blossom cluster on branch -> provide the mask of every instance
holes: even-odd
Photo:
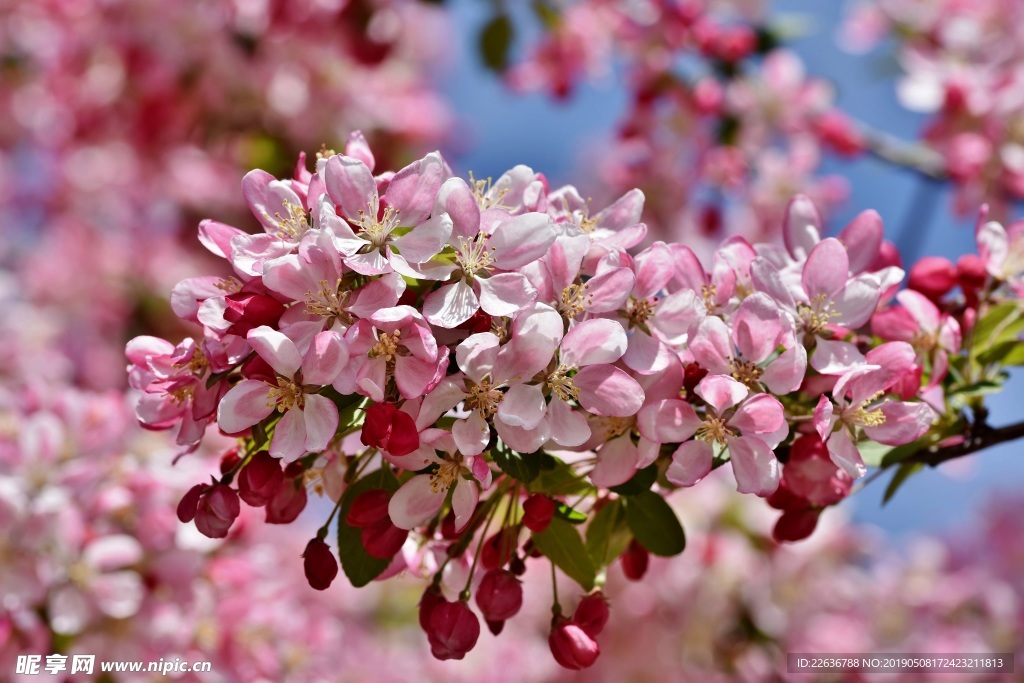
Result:
[[[361,134],[353,133],[342,155],[324,149],[311,172],[302,159],[289,179],[251,170],[241,190],[264,231],[255,235],[209,219],[199,225],[200,242],[231,265],[233,276],[189,278],[173,288],[171,303],[180,318],[202,326],[202,336],[176,344],[146,335],[127,344],[130,384],[142,393],[136,415],[150,429],[173,429],[184,451],[197,448],[209,424],[238,439],[218,479],[195,485],[179,503],[178,516],[210,537],[225,537],[245,506],[265,509],[268,523],[289,523],[307,506],[310,483],[336,504],[304,551],[305,575],[314,588],[327,589],[341,568],[355,586],[404,571],[430,579],[419,613],[435,657],[461,659],[479,639],[480,623],[470,598],[495,634],[519,611],[526,565],[542,555],[589,593],[570,614],[554,599],[550,646],[560,665],[578,670],[594,664],[609,611],[600,591],[609,565],[619,559],[628,577],[642,578],[651,555],[676,555],[685,548],[685,532],[664,496],[674,489],[697,485],[719,466],[729,464],[738,491],[759,496],[784,512],[773,531],[777,540],[798,540],[811,534],[823,509],[844,498],[870,465],[914,467],[919,453],[948,445],[981,424],[982,398],[1004,381],[1003,367],[1021,362],[1016,339],[1021,329],[1019,227],[980,221],[977,254],[954,265],[932,259],[911,267],[910,289],[898,290],[905,273],[875,211],[862,212],[836,237],[825,237],[812,201],[793,197],[784,219],[785,248],[730,237],[705,264],[686,245],[657,241],[643,248],[642,193],[636,189],[597,211],[571,186],[551,188],[543,175],[519,165],[494,181],[457,178],[437,152],[398,170],[378,172],[373,152]]]

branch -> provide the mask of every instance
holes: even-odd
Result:
[[[956,459],[991,447],[1003,443],[1024,438],[1024,421],[1014,424],[994,429],[983,422],[976,424],[972,431],[962,443],[919,452],[900,462],[915,462],[934,467],[950,460]]]
[[[949,179],[946,164],[941,154],[923,144],[915,142],[908,142],[890,134],[873,128],[862,123],[857,123],[859,129],[864,139],[868,152],[881,159],[897,166],[915,171],[932,180],[944,181]]]

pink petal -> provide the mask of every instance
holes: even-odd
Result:
[[[857,448],[851,439],[849,432],[845,428],[831,434],[827,442],[827,446],[832,460],[835,464],[846,472],[852,479],[858,479],[866,474],[866,467]]]
[[[627,349],[627,337],[620,323],[613,320],[598,318],[585,321],[576,325],[565,335],[560,346],[560,358],[562,363],[569,367],[582,367],[590,365],[612,363],[620,359]]]
[[[345,216],[352,220],[358,220],[360,211],[367,212],[370,201],[377,196],[377,185],[367,165],[359,159],[336,154],[328,159],[324,173],[324,180],[328,195],[335,204],[340,206]]]
[[[738,308],[732,323],[733,329],[732,338],[744,359],[756,363],[760,363],[769,357],[780,344],[789,327],[785,322],[778,307],[766,294],[756,293],[747,297]]]
[[[487,445],[490,439],[490,430],[488,424],[475,410],[465,420],[456,420],[452,427],[452,435],[460,451],[465,455],[479,455]]]
[[[527,381],[535,375],[545,369],[553,357],[555,345],[548,337],[535,333],[527,333],[513,336],[512,340],[505,344],[498,353],[492,371],[492,380],[497,383],[521,381]]]
[[[680,288],[699,291],[707,282],[705,270],[698,257],[690,248],[680,244],[670,244],[669,248],[672,253],[675,266],[675,281]]]
[[[425,319],[432,324],[448,329],[453,329],[472,317],[480,309],[480,303],[474,289],[461,279],[453,284],[443,286],[436,291],[429,294],[424,300],[423,311]]]
[[[346,257],[344,263],[354,271],[362,275],[372,276],[377,275],[381,275],[392,271],[392,267],[387,258],[377,249],[368,253],[361,253]]]
[[[305,450],[309,452],[319,452],[324,451],[334,437],[338,427],[339,417],[337,406],[327,397],[308,393],[305,397],[305,406],[302,412],[304,420],[305,432]]]
[[[469,523],[476,508],[479,498],[479,493],[476,484],[466,479],[459,479],[455,485],[452,497],[452,508],[455,515],[455,531],[460,532]]]
[[[896,297],[899,302],[913,317],[923,331],[927,333],[932,333],[938,330],[941,322],[939,309],[925,296],[914,290],[907,289],[899,292]]]
[[[829,340],[818,338],[816,347],[811,357],[811,366],[821,374],[835,375],[844,373],[853,367],[864,363],[865,359],[863,355],[854,345],[848,342]]]
[[[479,233],[481,214],[479,205],[472,191],[464,180],[460,178],[455,177],[447,179],[439,190],[435,203],[435,211],[439,210],[450,215],[453,223],[452,240],[459,237],[472,238]]]
[[[637,373],[644,375],[652,375],[663,372],[673,362],[673,352],[663,343],[641,330],[636,329],[628,336],[628,346],[626,352],[622,357],[622,362],[630,369]]]
[[[325,386],[332,383],[348,361],[348,350],[340,334],[332,331],[324,331],[315,335],[302,363],[303,380],[305,384]]]
[[[488,245],[494,249],[495,265],[499,268],[508,271],[516,270],[542,257],[554,242],[556,236],[549,217],[541,213],[526,213],[501,223],[488,240]]]
[[[537,295],[537,291],[521,273],[500,273],[487,278],[478,278],[474,281],[479,289],[480,307],[488,314],[494,316],[509,317],[534,301]]]
[[[728,447],[738,492],[749,493],[765,497],[775,492],[778,487],[781,476],[780,466],[771,449],[757,437],[728,438]]]
[[[1009,255],[1009,237],[1002,225],[997,222],[990,221],[981,225],[976,232],[976,240],[980,256],[988,273],[994,277],[1000,278],[1004,276],[1003,267]]]
[[[864,428],[865,433],[873,440],[883,444],[897,446],[913,442],[925,434],[930,428],[936,416],[931,407],[924,403],[898,402],[886,402],[881,404],[879,408],[885,417],[885,423],[879,426]]]
[[[409,263],[421,263],[427,261],[440,252],[448,241],[452,231],[452,219],[446,214],[440,214],[429,219],[393,241],[393,245]]]
[[[230,240],[234,237],[245,233],[237,228],[215,221],[207,219],[200,222],[198,229],[198,238],[201,244],[214,254],[221,257],[228,258],[231,252]]]
[[[629,268],[617,267],[604,272],[588,280],[586,284],[587,291],[586,310],[592,313],[604,313],[618,310],[625,302],[634,286],[634,274]]]
[[[879,214],[873,210],[866,210],[857,215],[839,234],[838,238],[847,248],[849,259],[850,272],[859,273],[866,271],[876,259],[882,244],[884,235],[883,223]]]
[[[292,408],[285,413],[275,426],[269,449],[270,456],[281,458],[286,462],[290,462],[306,454],[306,431],[303,411],[297,408]]]
[[[653,319],[648,322],[660,335],[667,344],[679,344],[685,340],[692,326],[703,318],[706,314],[706,308],[702,299],[696,292],[689,290],[682,290],[669,295],[659,301]]]
[[[695,392],[714,408],[717,413],[721,414],[741,401],[748,395],[749,391],[746,386],[731,377],[723,375],[709,375],[699,382]]]
[[[372,173],[375,165],[375,159],[367,141],[360,131],[353,131],[350,135],[345,148],[345,155],[349,157],[357,159],[363,162]]]
[[[494,421],[495,428],[501,440],[513,450],[525,454],[533,453],[541,448],[550,438],[550,430],[545,420],[535,428],[531,430],[506,424],[500,417],[496,417]]]
[[[354,292],[349,304],[344,309],[360,318],[368,318],[381,308],[388,308],[396,306],[406,287],[404,279],[396,273],[389,273],[371,281]]]
[[[480,384],[488,374],[493,374],[492,369],[499,353],[500,340],[489,331],[468,336],[456,349],[456,362],[464,374],[476,384]]]
[[[645,199],[643,192],[638,189],[632,189],[623,195],[612,204],[602,210],[593,217],[597,225],[615,230],[621,230],[639,223]]]
[[[729,374],[732,369],[731,362],[733,355],[733,344],[730,338],[729,328],[723,320],[711,315],[700,322],[689,343],[689,348],[696,362],[710,373],[715,374]]]
[[[692,486],[699,482],[711,472],[713,463],[713,448],[708,442],[692,440],[684,443],[673,454],[672,461],[665,473],[667,480],[678,486]]]
[[[624,483],[630,479],[637,472],[638,450],[628,433],[620,436],[604,444],[597,453],[597,465],[590,473],[590,479],[597,487],[606,488]]]
[[[822,441],[826,440],[831,432],[834,424],[833,415],[834,410],[832,402],[826,395],[820,396],[813,413],[813,424],[815,429]]]
[[[663,242],[656,242],[635,257],[635,264],[636,282],[632,294],[635,299],[647,299],[653,297],[663,289],[673,277],[675,273],[675,268],[670,251]]]
[[[388,205],[399,210],[402,224],[415,226],[420,224],[429,216],[434,205],[434,201],[444,181],[450,174],[441,156],[435,151],[401,169],[392,179],[384,196]]]
[[[298,350],[293,341],[280,332],[264,325],[250,330],[246,338],[250,345],[278,374],[291,379],[301,367],[302,359]]]
[[[273,406],[269,404],[268,385],[263,382],[255,380],[243,380],[230,389],[219,404],[217,421],[224,433],[233,434],[240,432],[268,417],[274,410]]]
[[[396,360],[395,373],[395,381],[400,394],[407,399],[416,398],[423,395],[437,374],[439,363],[435,361],[425,361],[412,356],[398,356]]]
[[[834,310],[840,314],[838,318],[833,319],[835,323],[851,329],[856,329],[868,321],[877,307],[880,295],[880,288],[876,281],[865,275],[861,275],[850,280],[842,291],[837,293],[832,300]]]
[[[802,285],[810,301],[820,295],[824,295],[828,300],[832,300],[834,296],[843,290],[849,278],[849,262],[846,250],[842,243],[834,238],[826,238],[820,242],[811,250],[802,272]]]
[[[514,384],[505,394],[504,398],[498,407],[498,414],[505,423],[514,426],[522,427],[529,430],[535,428],[543,420],[547,405],[540,385]]]
[[[783,230],[784,243],[791,256],[796,260],[800,260],[806,257],[820,240],[821,219],[812,201],[804,195],[797,195],[787,204]]]
[[[801,343],[797,342],[764,368],[760,381],[775,395],[782,396],[799,389],[806,373],[807,363],[807,357],[805,348]]]
[[[693,435],[701,424],[701,420],[688,402],[678,399],[664,399],[646,405],[638,412],[637,419],[639,431],[645,438],[658,443],[680,443],[687,440]]]
[[[758,394],[750,397],[742,403],[728,422],[729,426],[738,429],[743,435],[756,434],[771,434],[786,423],[783,405],[775,397],[765,394]]]
[[[433,490],[431,476],[424,474],[415,476],[400,487],[391,498],[388,507],[389,515],[394,525],[402,529],[412,529],[423,524],[431,518],[441,509],[447,494],[447,489]]]
[[[644,398],[644,391],[635,380],[623,371],[611,365],[590,365],[579,370],[573,379],[573,383],[579,390],[579,402],[584,409],[595,415],[615,417],[626,417],[635,415],[643,404]]]
[[[224,296],[225,291],[217,286],[224,281],[220,277],[209,276],[205,277],[189,278],[180,281],[172,289],[170,297],[170,304],[173,311],[179,318],[194,322],[198,321],[197,317],[201,304],[206,301]]]
[[[591,436],[591,430],[588,422],[583,414],[574,410],[566,403],[554,396],[548,406],[547,419],[550,431],[550,437],[553,441],[561,446],[569,448],[579,446],[589,440]]]

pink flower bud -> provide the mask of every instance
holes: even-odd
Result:
[[[239,472],[238,485],[239,495],[244,502],[253,507],[261,507],[268,504],[280,488],[284,480],[283,472],[279,460],[271,456],[264,450],[255,455],[245,467]]]
[[[182,523],[189,523],[195,518],[200,500],[203,494],[209,487],[204,484],[197,484],[190,489],[182,498],[177,507],[177,516]]]
[[[273,524],[287,524],[293,522],[306,506],[307,500],[306,490],[299,479],[296,487],[296,480],[289,480],[282,483],[275,495],[266,506],[266,522]]]
[[[622,568],[624,573],[627,578],[633,581],[640,581],[646,573],[649,561],[649,552],[634,539],[633,539],[621,557]]]
[[[600,649],[595,640],[576,624],[564,620],[554,626],[549,637],[549,646],[556,661],[563,667],[573,670],[581,670],[592,666],[600,654]]]
[[[198,530],[205,535],[211,538],[225,538],[231,526],[240,513],[240,505],[237,493],[227,485],[219,484],[210,489],[200,500],[195,517],[195,523]]]
[[[793,542],[805,539],[813,533],[822,510],[813,508],[808,508],[801,510],[794,510],[786,511],[777,521],[773,529],[772,536],[776,542]]]
[[[523,522],[527,528],[536,533],[542,532],[548,527],[556,509],[556,503],[550,498],[541,494],[532,494],[523,504],[524,513]]]
[[[486,541],[481,553],[480,564],[486,570],[496,569],[507,565],[517,548],[516,528],[510,527],[501,530]]]
[[[388,517],[363,528],[361,534],[361,541],[368,554],[379,559],[390,559],[400,550],[408,536],[409,531],[401,529],[394,525]]]
[[[367,527],[389,517],[388,508],[390,495],[385,489],[373,489],[362,492],[350,505],[346,518],[346,524],[355,527]]]
[[[911,267],[908,282],[908,287],[922,293],[930,299],[937,300],[951,290],[957,283],[957,270],[949,260],[941,257],[923,257]]]
[[[607,601],[602,593],[598,592],[584,597],[577,606],[572,619],[572,623],[577,624],[590,638],[596,638],[603,630],[609,618],[610,613]]]
[[[521,608],[523,600],[523,589],[520,581],[510,571],[497,569],[489,571],[485,574],[476,592],[476,602],[482,614],[487,621],[497,622],[506,620],[514,616]]]
[[[433,656],[440,660],[461,659],[475,646],[480,634],[480,624],[478,618],[464,601],[452,602],[446,601],[435,606],[430,613],[427,634]]]
[[[430,585],[426,590],[423,595],[419,604],[419,623],[424,632],[428,632],[430,616],[434,608],[446,602],[439,589],[435,585]]]
[[[244,337],[251,329],[264,325],[275,327],[286,308],[275,299],[266,295],[242,292],[237,292],[223,297],[225,305],[223,316],[226,321],[232,324],[227,333]]]
[[[367,409],[361,435],[363,445],[375,447],[386,451],[394,456],[402,456],[411,453],[419,448],[419,433],[411,416],[397,409],[393,403],[373,404]]]
[[[313,538],[308,544],[303,555],[304,563],[304,571],[310,586],[317,590],[324,590],[328,588],[338,573],[338,563],[328,545],[321,538]]]
[[[987,275],[984,263],[980,257],[974,254],[964,254],[958,260],[956,266],[956,274],[957,282],[963,290],[975,291],[980,289],[984,286]]]

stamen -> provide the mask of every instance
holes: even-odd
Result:
[[[369,350],[368,355],[371,358],[379,358],[383,357],[388,362],[393,361],[398,354],[398,348],[401,341],[401,330],[396,330],[390,335],[385,333],[380,335],[377,343]]]
[[[741,360],[737,358],[733,358],[730,364],[732,369],[731,376],[738,381],[742,383],[752,390],[760,390],[759,380],[763,373],[763,370],[753,363],[749,361]]]
[[[573,319],[584,311],[586,306],[590,303],[592,297],[587,294],[589,288],[589,284],[571,284],[563,290],[558,308],[559,312],[569,319]]]
[[[736,436],[735,432],[726,426],[726,421],[716,416],[708,416],[697,430],[696,434],[696,438],[710,443],[718,443],[722,445],[727,445],[726,437],[731,436]]]
[[[494,248],[488,248],[486,235],[480,233],[473,238],[468,239],[464,237],[458,237],[459,245],[455,255],[456,261],[467,276],[471,277],[481,272],[485,273],[490,272],[495,261],[492,255]]]
[[[282,239],[293,241],[299,239],[310,227],[304,208],[285,200],[282,203],[285,215],[284,217],[280,212],[274,214],[274,218],[278,225],[278,228],[275,234]]]
[[[448,489],[457,478],[461,469],[461,463],[451,460],[445,460],[439,467],[437,472],[430,476],[430,485],[432,492],[437,493]]]
[[[304,408],[304,394],[302,388],[291,380],[282,377],[278,379],[278,387],[271,387],[268,392],[268,406],[276,408],[279,412],[283,413],[295,407],[299,408],[300,410]]]
[[[626,312],[626,316],[629,321],[631,326],[639,326],[645,324],[648,319],[653,315],[657,300],[655,299],[645,299],[639,300],[631,298],[627,304]]]
[[[319,316],[326,319],[335,318],[340,320],[346,324],[351,324],[354,320],[352,315],[343,310],[345,304],[350,292],[341,290],[342,280],[339,278],[334,285],[330,286],[326,280],[319,280],[319,288],[315,294],[311,291],[307,291],[305,297],[305,309],[307,313]]]
[[[546,381],[546,385],[549,391],[563,401],[578,400],[579,396],[579,390],[573,383],[571,378],[567,376],[570,369],[563,365],[559,365],[557,369],[549,375]]]
[[[511,210],[513,207],[503,206],[502,201],[511,188],[503,187],[495,193],[491,176],[484,180],[476,180],[472,172],[469,172],[469,185],[477,201],[479,207],[481,211],[498,208]]]
[[[797,312],[805,332],[812,335],[819,333],[833,318],[841,317],[841,313],[833,310],[834,302],[828,299],[827,295],[819,292],[809,303],[799,302],[797,306]]]
[[[374,248],[379,249],[384,247],[392,231],[399,226],[399,211],[390,206],[385,208],[382,215],[380,211],[379,198],[375,195],[367,204],[368,211],[360,210],[358,219],[356,219],[355,224]]]
[[[465,408],[477,412],[486,420],[491,418],[496,413],[499,404],[503,401],[504,395],[501,391],[492,387],[488,380],[484,380],[478,385],[466,378],[467,396],[465,400]]]

